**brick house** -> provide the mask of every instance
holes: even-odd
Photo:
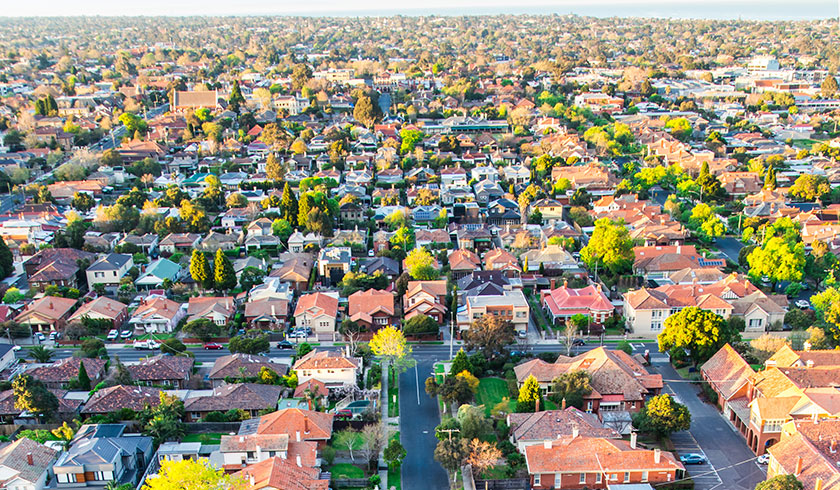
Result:
[[[360,325],[365,327],[367,331],[374,331],[384,327],[399,324],[396,314],[394,296],[393,292],[372,289],[364,291],[357,291],[349,296],[348,313],[350,320]]]

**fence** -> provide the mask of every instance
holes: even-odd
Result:
[[[369,482],[368,478],[362,478],[360,479],[336,479],[332,481],[334,488],[364,488],[368,486]]]
[[[529,479],[506,479],[502,480],[475,480],[475,490],[530,490],[530,483]]]

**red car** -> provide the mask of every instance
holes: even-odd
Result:
[[[341,409],[336,412],[335,417],[341,419],[350,419],[354,416],[353,415],[352,411],[348,409]]]
[[[204,345],[204,349],[207,350],[219,350],[223,349],[223,345],[218,343],[212,342],[211,343],[207,343]]]

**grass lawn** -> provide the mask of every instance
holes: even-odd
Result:
[[[701,378],[699,371],[688,372],[691,368],[690,365],[682,368],[676,369],[677,373],[684,379],[694,381],[700,380]]]
[[[506,479],[507,477],[506,466],[495,466],[485,470],[480,476],[486,479]]]
[[[476,403],[485,407],[485,412],[488,416],[492,408],[506,397],[510,397],[506,381],[500,378],[488,377],[479,380],[478,392],[476,394]]]
[[[353,445],[354,451],[359,450],[363,445],[364,441],[360,433],[354,431],[354,437],[355,441]],[[338,444],[337,442],[333,442],[333,447],[338,450],[347,451],[348,449],[347,444]]]
[[[328,470],[331,474],[331,478],[336,479],[341,479],[345,478],[350,479],[364,478],[365,474],[363,470],[357,466],[345,463],[332,465]]]
[[[220,437],[224,434],[220,433],[192,433],[190,434],[186,434],[182,440],[182,442],[200,442],[206,444],[216,445],[220,444]]]
[[[399,375],[395,372],[389,380],[388,391],[388,413],[389,417],[395,417],[399,416]]]
[[[397,490],[401,490],[401,465],[393,469],[389,467],[387,474],[387,482],[388,488],[394,488]],[[389,439],[400,441],[400,432],[396,431]]]

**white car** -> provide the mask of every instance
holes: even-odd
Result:
[[[769,456],[768,454],[764,454],[759,456],[755,459],[758,464],[765,465],[769,463]]]
[[[805,300],[797,300],[795,303],[796,306],[801,309],[809,309],[810,305],[809,301]]]
[[[110,330],[106,338],[108,339],[106,340],[113,340],[117,339],[119,335],[119,331],[115,329],[111,329],[113,330]]]

